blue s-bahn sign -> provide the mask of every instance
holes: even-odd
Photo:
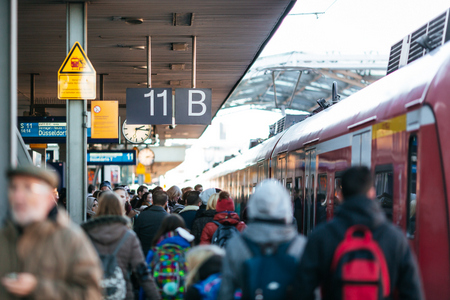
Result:
[[[18,125],[21,136],[26,144],[35,143],[66,143],[67,126],[66,121],[66,117],[18,117]],[[87,128],[88,143],[117,143],[119,139],[91,139],[91,128]]]
[[[115,151],[113,150],[111,151],[88,151],[87,156],[87,164],[90,165],[136,165],[136,150],[119,150]]]

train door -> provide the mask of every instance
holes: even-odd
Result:
[[[371,129],[367,130],[367,131],[354,134],[352,141],[352,160],[351,162],[352,166],[358,166],[362,165],[371,168],[371,158],[372,140],[372,136]]]
[[[311,149],[306,151],[305,156],[305,197],[303,219],[303,232],[306,236],[311,232],[314,226],[315,220],[315,189],[316,157],[316,153],[315,149]]]

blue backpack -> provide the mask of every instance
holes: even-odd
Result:
[[[199,292],[202,300],[213,300],[217,299],[220,287],[221,281],[221,275],[220,273],[216,273],[211,275],[207,278],[204,280],[193,285]]]
[[[293,285],[298,262],[296,258],[286,253],[293,241],[282,243],[278,245],[270,245],[267,247],[263,247],[245,238],[243,238],[253,256],[244,262],[243,268],[244,272],[244,279],[242,291],[242,299],[261,299],[268,300],[291,299],[293,296]]]

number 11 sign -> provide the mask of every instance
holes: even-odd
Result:
[[[127,102],[126,108],[127,124],[141,124],[164,125],[168,125],[172,124],[172,113],[173,109],[172,100],[172,89],[168,88],[127,88],[126,94]]]

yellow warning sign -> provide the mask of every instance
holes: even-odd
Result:
[[[77,100],[88,99],[96,99],[96,71],[79,43],[80,42],[75,42],[75,43],[58,71],[58,98],[61,99]]]

